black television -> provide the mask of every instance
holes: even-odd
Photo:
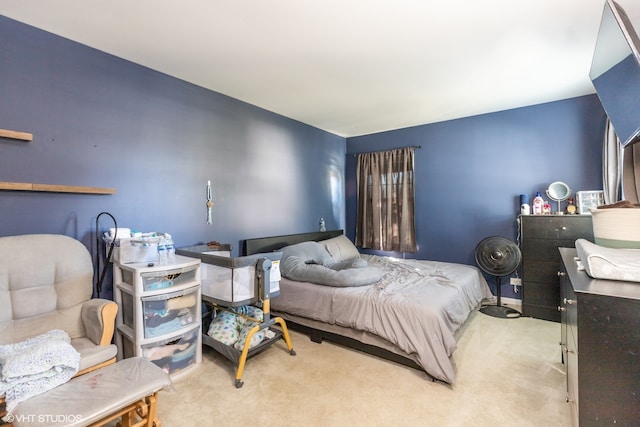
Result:
[[[640,40],[625,11],[613,0],[606,0],[604,8],[589,75],[598,96],[607,114],[620,141],[623,146],[634,143],[640,140]]]

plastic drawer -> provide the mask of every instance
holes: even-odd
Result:
[[[199,265],[194,265],[188,267],[141,273],[142,291],[153,291],[162,289],[166,289],[179,286],[188,283],[198,281],[196,276]],[[130,285],[135,286],[135,279],[136,275],[135,271],[122,268],[122,280]]]
[[[199,321],[197,316],[197,312],[199,301],[199,287],[195,286],[181,291],[145,297],[141,297],[143,308],[144,338],[150,338],[161,336],[184,328]]]
[[[199,326],[175,338],[170,339],[147,344],[141,346],[143,357],[155,364],[171,375],[191,366],[197,362],[198,338],[201,331]]]
[[[579,214],[591,214],[591,209],[595,209],[599,206],[604,204],[604,190],[595,190],[593,191],[580,191],[576,192],[576,199],[575,203]]]

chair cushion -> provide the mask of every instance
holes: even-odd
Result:
[[[116,357],[117,353],[117,347],[113,344],[106,346],[97,346],[89,338],[77,338],[71,340],[71,344],[80,355],[81,356],[79,370],[80,371],[104,362]]]
[[[80,314],[83,303],[91,298],[93,287],[93,267],[90,254],[86,247],[79,241],[64,235],[31,235],[0,237],[0,306],[5,307],[0,312],[0,343],[14,342],[28,338],[53,329],[64,329],[72,338],[83,337],[85,333]]]

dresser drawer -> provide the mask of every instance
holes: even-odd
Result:
[[[148,344],[142,345],[142,352],[143,356],[170,374],[173,374],[192,365],[196,362],[197,355],[198,337],[201,328],[197,327],[196,328],[176,338]]]
[[[560,247],[575,247],[575,240],[546,239],[534,238],[530,238],[523,240],[521,247],[522,253],[525,260],[555,261],[559,267],[560,260],[557,248]],[[558,271],[556,267],[555,271]]]
[[[566,309],[567,329],[567,335],[572,334],[575,345],[575,350],[577,350],[578,339],[577,326],[577,301],[576,296],[572,287],[569,285],[565,291],[566,295],[561,302],[561,306]]]
[[[526,279],[528,281],[543,283],[558,284],[559,282],[558,273],[561,267],[561,261],[557,260],[543,261],[526,259],[522,267],[523,275]]]
[[[570,330],[567,335],[567,341],[566,348],[562,350],[565,352],[567,383],[567,401],[570,406],[571,415],[573,420],[578,420],[578,401],[579,397],[578,370],[578,360],[577,343],[575,339],[577,335],[573,335],[578,331]],[[578,423],[573,424],[578,426]]]
[[[156,270],[148,272],[138,273],[134,270],[122,269],[122,281],[136,287],[136,278],[140,276],[142,288],[137,291],[153,291],[170,288],[175,288],[190,283],[194,283],[199,280],[198,273],[199,265],[196,264],[181,268],[170,268],[160,271]]]
[[[197,323],[198,322],[197,311],[200,300],[200,286],[195,286],[186,290],[141,298],[144,316],[144,337],[149,338],[156,337],[168,334]]]
[[[593,233],[591,217],[587,215],[581,216],[562,216],[558,215],[536,216],[531,215],[529,216],[520,216],[524,232],[528,235],[525,237],[534,237],[540,239],[576,240],[578,238],[585,238],[589,240],[593,240]]]
[[[557,311],[558,303],[560,300],[560,288],[558,284],[540,283],[532,282],[525,280],[523,284],[523,296],[528,304],[531,304],[550,307]]]
[[[560,314],[557,309],[557,307],[551,307],[541,306],[532,304],[522,303],[523,316],[529,317],[556,322],[560,322]]]
[[[520,223],[520,247],[522,254],[522,263],[521,267],[523,284],[522,301],[524,315],[549,320],[560,321],[560,313],[557,308],[561,304],[558,272],[562,269],[559,248],[564,247],[573,248],[577,239],[582,238],[593,240],[592,220],[590,215],[521,215],[519,219]]]

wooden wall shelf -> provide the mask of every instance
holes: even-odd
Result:
[[[33,140],[33,136],[31,133],[14,131],[5,129],[0,129],[0,137],[7,138],[16,139],[26,141],[31,141]]]
[[[66,193],[97,194],[105,195],[112,194],[116,194],[115,188],[96,187],[76,186],[60,185],[13,182],[0,182],[0,190],[21,191],[53,192]]]

